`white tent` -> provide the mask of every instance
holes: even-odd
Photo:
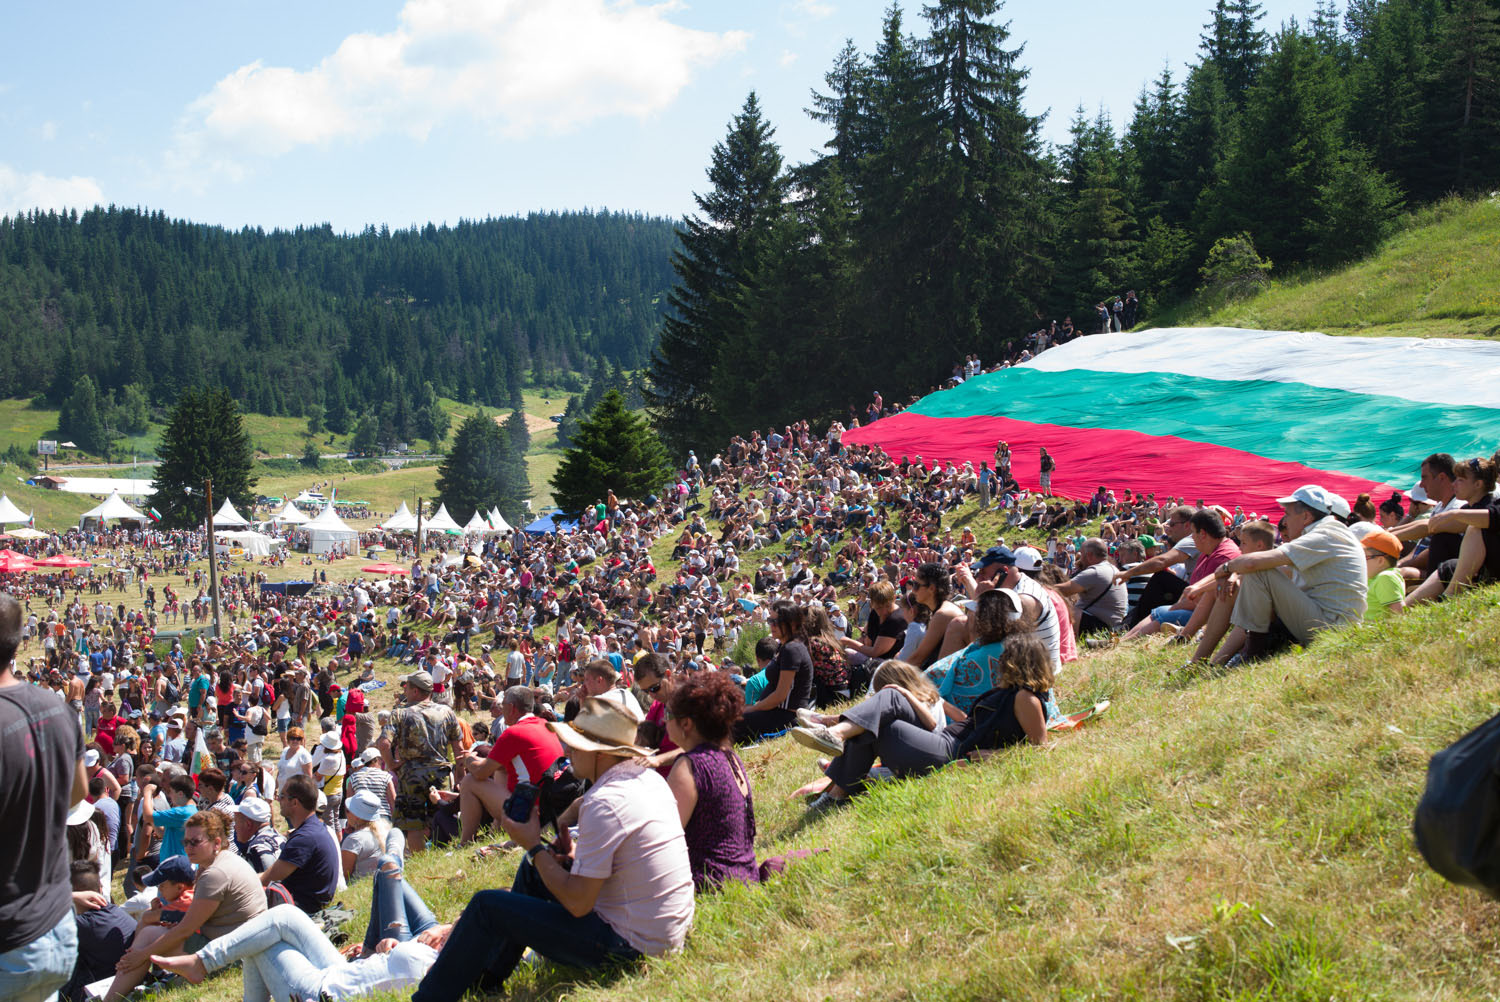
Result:
[[[466,535],[471,534],[485,534],[494,531],[486,519],[483,518],[477,510],[471,517],[468,523],[464,526],[463,531]]]
[[[122,499],[116,490],[100,505],[80,516],[78,528],[82,528],[85,522],[92,519],[102,523],[113,520],[143,522],[148,521],[147,516],[133,508]]]
[[[460,534],[464,531],[448,513],[445,504],[440,506],[438,512],[430,518],[424,519],[422,525],[422,532],[434,531],[449,532]]]
[[[298,510],[292,501],[288,500],[281,511],[277,512],[269,521],[274,524],[281,525],[300,525],[309,521],[308,517]]]
[[[38,539],[47,538],[47,533],[28,527],[23,527],[18,529],[12,530],[9,534],[15,538],[26,539]]]
[[[505,533],[509,533],[514,530],[506,521],[496,505],[487,516],[491,526],[496,532]]]
[[[4,494],[0,494],[0,526],[16,524],[25,524],[30,521],[30,517],[24,513]]]
[[[382,523],[380,528],[387,531],[414,531],[416,527],[416,518],[403,500],[398,509],[391,518]]]
[[[339,517],[330,503],[316,517],[301,527],[309,536],[309,552],[314,553],[325,553],[344,543],[350,551],[357,546],[358,532],[351,528]]]
[[[216,538],[223,543],[240,548],[249,556],[265,556],[270,554],[274,548],[286,545],[284,540],[253,531],[234,531],[220,532],[216,530]]]
[[[214,526],[216,531],[221,528],[244,528],[250,525],[249,521],[245,519],[236,511],[229,498],[225,498],[224,503],[214,516]]]

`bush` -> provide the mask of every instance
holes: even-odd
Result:
[[[378,460],[372,459],[360,459],[349,464],[354,473],[366,475],[380,474],[386,472],[387,468],[385,464]]]
[[[1200,271],[1203,284],[1201,291],[1226,300],[1240,299],[1262,291],[1268,283],[1272,262],[1259,256],[1249,235],[1242,233],[1234,236],[1223,237],[1216,241]]]

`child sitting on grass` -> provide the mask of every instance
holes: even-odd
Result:
[[[1402,544],[1391,532],[1377,528],[1365,535],[1362,541],[1366,556],[1367,590],[1367,606],[1364,618],[1366,622],[1377,622],[1388,619],[1392,612],[1400,612],[1405,594],[1405,579],[1395,565],[1402,555]]]

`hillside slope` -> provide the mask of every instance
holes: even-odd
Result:
[[[1401,336],[1500,337],[1500,197],[1472,200],[1451,199],[1412,214],[1405,227],[1367,258],[1332,273],[1295,276],[1273,281],[1267,290],[1249,299],[1224,305],[1197,299],[1149,320],[1152,326],[1220,325],[1263,329]]]

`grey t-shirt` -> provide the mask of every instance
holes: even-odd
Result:
[[[1114,585],[1114,579],[1119,572],[1113,564],[1106,560],[1091,566],[1073,576],[1072,581],[1083,588],[1078,598],[1077,606],[1080,613],[1090,615],[1106,623],[1114,630],[1122,629],[1128,606],[1128,594],[1125,585]]]

